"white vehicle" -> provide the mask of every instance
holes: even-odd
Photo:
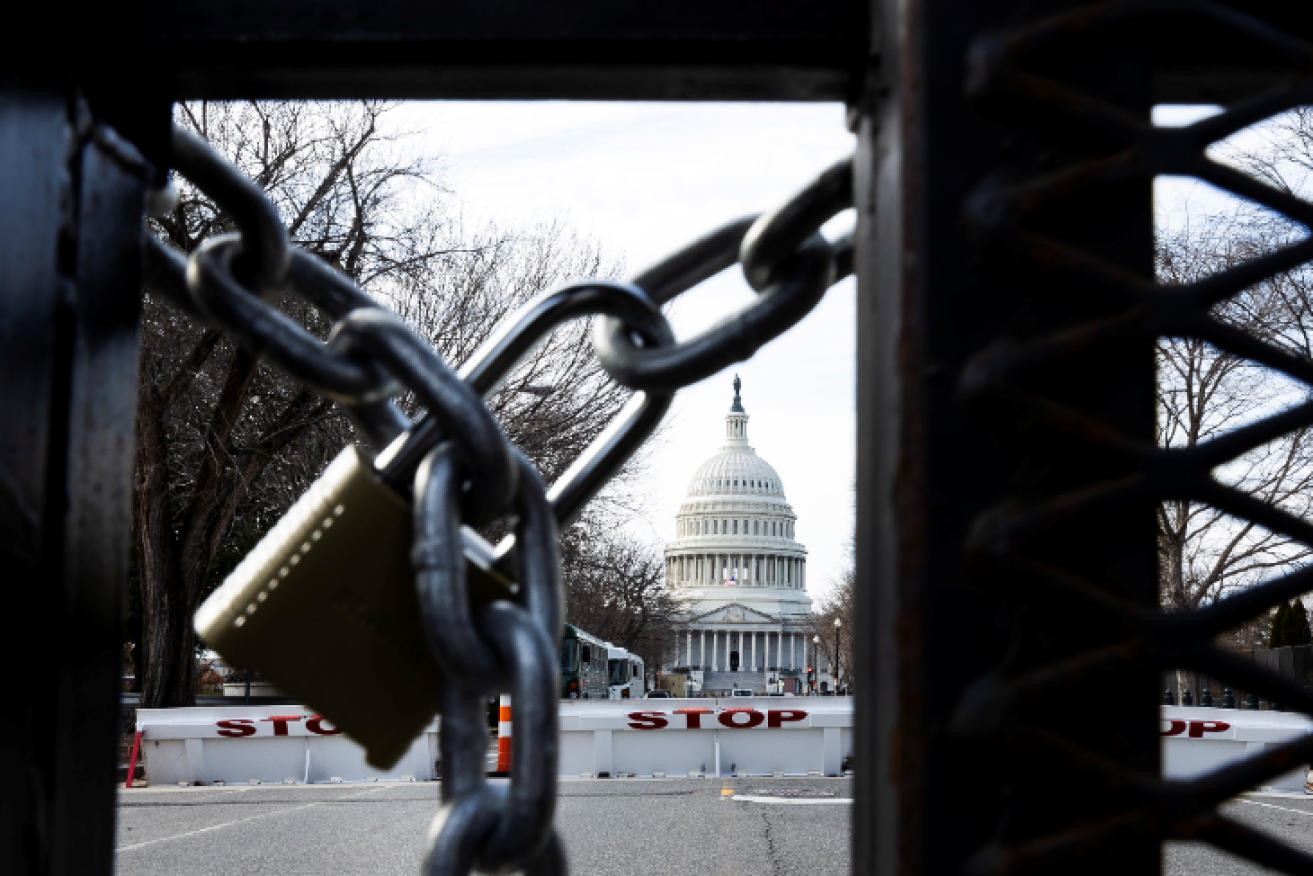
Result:
[[[608,698],[614,700],[643,698],[645,691],[645,670],[643,660],[636,655],[614,646],[608,644]]]

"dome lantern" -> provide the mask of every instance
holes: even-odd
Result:
[[[749,418],[743,407],[740,394],[741,382],[736,374],[733,384],[735,391],[732,405],[729,413],[726,418],[726,434],[727,446],[748,447],[747,440],[747,425]]]

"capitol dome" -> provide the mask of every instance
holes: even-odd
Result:
[[[747,425],[749,419],[740,396],[741,383],[736,376],[734,401],[726,420],[725,443],[717,454],[701,465],[693,477],[676,518],[677,540],[667,545],[667,557],[677,559],[690,552],[699,557],[703,548],[725,549],[747,558],[744,562],[732,561],[730,573],[720,578],[714,569],[700,570],[680,563],[669,580],[677,586],[732,583],[756,586],[782,585],[787,589],[802,589],[806,549],[793,540],[796,516],[787,501],[780,475],[748,444]]]
[[[683,619],[687,632],[675,665],[691,674],[696,685],[707,672],[702,689],[708,692],[744,684],[762,692],[795,687],[803,650],[802,624],[812,605],[806,593],[806,548],[794,539],[797,518],[786,498],[781,477],[748,443],[748,416],[741,402],[741,382],[735,377],[733,403],[725,419],[725,440],[719,451],[696,470],[676,517],[676,539],[666,545],[666,580],[670,594],[686,606]]]
[[[734,448],[717,454],[701,466],[689,486],[688,495],[740,494],[784,496],[779,476],[767,462],[747,448],[747,452]]]

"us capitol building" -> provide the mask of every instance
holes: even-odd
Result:
[[[673,671],[689,675],[704,694],[726,694],[733,688],[750,688],[758,692],[799,692],[805,680],[807,638],[803,621],[813,605],[806,593],[806,548],[794,539],[797,518],[787,500],[778,473],[748,444],[748,417],[740,398],[741,382],[735,377],[733,403],[726,418],[725,445],[696,471],[677,516],[677,538],[665,546],[666,582],[672,596],[685,606]]]

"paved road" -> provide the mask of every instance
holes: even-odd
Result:
[[[409,784],[152,788],[120,791],[117,872],[123,876],[143,874],[369,874],[418,874],[422,846],[436,807],[436,784]],[[596,876],[670,876],[677,873],[836,876],[848,873],[850,803],[750,802],[754,791],[786,788],[828,791],[845,800],[851,796],[851,781],[844,779],[563,780],[557,817],[574,873]]]
[[[1278,839],[1307,853],[1313,853],[1313,797],[1276,795],[1250,795],[1222,807],[1222,813],[1232,820]],[[1276,872],[1258,866],[1202,843],[1172,843],[1165,850],[1165,873],[1169,876],[1263,876]]]
[[[122,876],[154,874],[367,874],[371,876],[418,873],[422,846],[436,806],[437,785],[421,784],[152,788],[120,792],[118,872]],[[783,788],[831,791],[844,800],[852,794],[849,779],[670,779],[666,780],[582,780],[561,782],[557,817],[574,873],[596,876],[670,876],[683,873],[718,874],[841,876],[848,873],[850,804],[751,802],[754,790]],[[1313,797],[1250,796],[1222,807],[1227,816],[1313,854]],[[1173,843],[1164,852],[1166,876],[1259,876],[1270,872],[1199,843]]]

